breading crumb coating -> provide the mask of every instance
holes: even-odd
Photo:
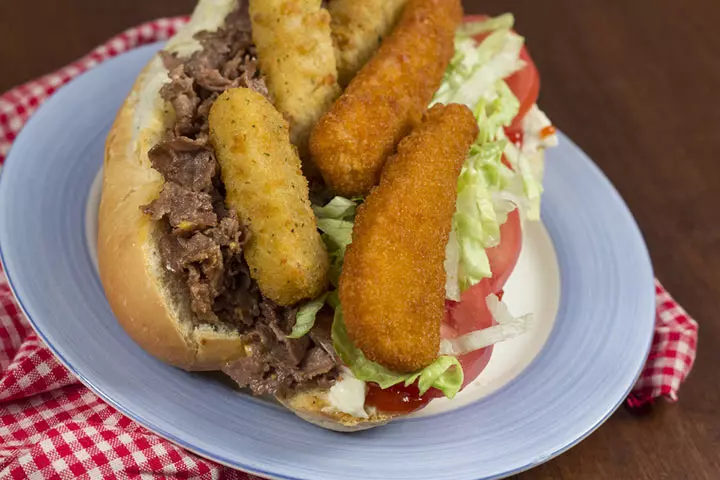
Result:
[[[210,139],[221,167],[221,173],[226,192],[226,204],[235,210],[249,231],[249,238],[244,247],[245,258],[250,268],[250,273],[266,296],[281,305],[292,305],[301,300],[315,297],[325,289],[327,283],[328,261],[327,251],[317,230],[316,219],[310,205],[307,180],[303,177],[297,151],[290,142],[287,121],[262,95],[247,88],[233,88],[221,94],[212,106],[209,117]]]
[[[328,7],[331,17],[331,27],[337,63],[339,84],[343,87],[347,85],[362,67],[373,55],[381,43],[391,32],[408,0],[333,0]]]
[[[375,188],[358,211],[353,232],[353,240],[346,253],[339,289],[348,335],[368,358],[398,372],[414,372],[427,366],[437,357],[440,340],[440,328],[444,313],[446,273],[444,267],[445,251],[456,206],[458,177],[471,145],[478,135],[478,128],[472,112],[465,106],[452,104],[447,106],[437,105],[429,110],[423,122],[399,144],[398,153],[387,162],[379,186]]]
[[[376,53],[351,82],[345,91],[315,126],[310,139],[310,151],[314,163],[331,189],[343,196],[365,195],[378,182],[381,170],[388,157],[393,154],[399,141],[408,134],[421,117],[441,83],[444,72],[454,53],[454,32],[462,17],[461,0],[411,0],[405,8],[398,24]]]
[[[291,140],[298,148],[301,155],[305,155],[310,134],[318,119],[325,113],[340,94],[340,89],[337,83],[337,69],[330,27],[330,15],[321,5],[321,0],[250,0],[249,5],[253,39],[256,45],[259,64],[278,109],[289,120]]]

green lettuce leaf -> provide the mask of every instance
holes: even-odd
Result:
[[[500,241],[500,227],[507,219],[507,214],[517,207],[530,220],[539,218],[539,207],[542,185],[535,172],[540,170],[507,139],[503,128],[510,125],[519,112],[520,103],[504,80],[524,66],[520,54],[525,40],[511,31],[515,20],[510,14],[482,21],[466,24],[458,30],[456,37],[456,53],[444,75],[443,82],[432,102],[461,103],[471,108],[476,117],[480,133],[469,153],[458,180],[457,208],[453,220],[453,227],[459,251],[457,265],[448,267],[448,282],[454,281],[461,291],[492,275],[485,249],[497,246]],[[472,37],[480,33],[490,33],[479,45]],[[450,285],[445,289],[450,292],[457,291],[457,286]],[[513,168],[508,168],[503,162],[504,154]]]
[[[337,219],[339,220],[354,216],[355,214],[357,203],[351,199],[343,198],[345,197],[335,196],[329,203],[324,206],[314,206],[312,207],[317,218],[322,219]]]
[[[483,33],[505,29],[512,29],[514,25],[514,15],[507,13],[502,15],[482,21],[477,21],[464,23],[458,30],[458,36],[473,37]]]
[[[354,224],[352,221],[329,218],[319,218],[317,221],[318,228],[323,232],[330,255],[331,254],[344,256],[346,248],[352,241],[352,232]]]
[[[485,249],[499,245],[500,240],[500,227],[507,219],[507,215],[516,206],[497,193],[518,182],[513,179],[518,175],[505,165],[502,160],[508,144],[503,132],[503,127],[509,125],[517,114],[519,103],[503,80],[496,82],[496,97],[491,101],[480,100],[475,111],[480,131],[477,141],[471,148],[458,180],[458,195],[453,224],[460,250],[457,276],[461,290],[465,290],[485,278],[490,278],[492,274]]]
[[[324,305],[328,296],[327,292],[321,296],[306,303],[298,309],[295,324],[291,332],[287,337],[293,339],[301,338],[311,330],[315,322],[317,314]]]
[[[461,388],[464,379],[461,365],[455,357],[441,356],[430,365],[421,371],[411,374],[406,374],[394,372],[381,365],[366,358],[362,351],[353,344],[348,335],[344,322],[341,305],[337,305],[331,333],[334,347],[340,357],[352,372],[355,377],[363,381],[376,383],[383,389],[404,382],[406,386],[417,381],[419,390],[422,395],[430,388],[438,388],[449,398],[453,398]]]
[[[322,233],[322,238],[327,248],[330,259],[329,275],[331,284],[337,287],[347,246],[352,242],[352,233],[357,205],[361,199],[350,199],[337,196],[324,206],[313,206],[317,221],[318,228]]]
[[[420,372],[415,374],[405,382],[406,387],[418,380],[419,393],[422,395],[428,391],[431,387],[441,390],[448,398],[452,399],[456,395],[463,383],[464,379],[464,375],[461,364],[457,358],[453,356],[440,356],[437,360]]]
[[[524,38],[511,31],[512,25],[512,17],[505,17],[500,20],[495,19],[473,24],[474,31],[480,30],[492,32],[478,45],[464,28],[459,29],[455,41],[455,54],[444,74],[443,80],[431,103],[463,103],[473,110],[482,99],[491,100],[495,97],[495,86],[498,81],[508,77],[522,68],[525,64],[520,58],[520,53],[524,43]]]

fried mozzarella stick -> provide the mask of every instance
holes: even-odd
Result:
[[[460,0],[410,0],[393,32],[382,44],[377,52],[352,81],[344,93],[320,120],[311,134],[310,149],[313,160],[329,187],[338,194],[346,196],[364,195],[377,183],[384,163],[395,150],[397,144],[420,119],[440,84],[445,70],[454,53],[454,33],[462,15]]]
[[[250,273],[266,296],[281,305],[292,305],[303,299],[314,298],[324,290],[327,281],[328,257],[324,244],[316,228],[316,220],[310,205],[307,180],[303,177],[297,152],[290,142],[287,121],[262,95],[246,88],[234,88],[222,93],[212,106],[209,116],[210,138],[221,168],[221,175],[226,191],[226,203],[235,210],[249,231],[249,238],[244,247],[245,258],[250,268]]]
[[[275,105],[286,117],[290,123],[291,139],[303,156],[307,149],[307,142],[312,128],[340,94],[340,89],[337,83],[337,69],[330,29],[330,15],[321,5],[321,0],[250,0],[249,5],[253,40],[256,46],[260,68],[267,80],[269,90],[274,99]]]
[[[414,372],[427,366],[437,357],[440,343],[440,329],[445,307],[445,291],[446,273],[444,267],[445,252],[456,204],[458,177],[471,145],[478,135],[478,127],[472,112],[465,106],[452,104],[447,106],[437,105],[430,109],[424,121],[400,142],[397,154],[389,159],[383,171],[379,186],[372,191],[358,211],[353,231],[353,240],[347,251],[339,284],[339,293],[348,334],[357,347],[370,359],[398,372]]]
[[[346,86],[376,51],[383,39],[387,37],[396,23],[404,7],[408,0],[335,0],[329,3],[328,9],[332,18],[331,23],[332,37],[334,42],[339,82],[341,86]]]

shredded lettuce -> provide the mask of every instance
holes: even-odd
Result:
[[[459,287],[447,284],[446,291],[464,290],[492,275],[486,251],[500,243],[500,227],[507,219],[507,213],[518,207],[529,220],[539,219],[539,204],[542,188],[534,167],[523,153],[509,142],[503,128],[510,125],[519,112],[520,103],[503,79],[523,68],[525,63],[519,58],[525,39],[511,31],[515,19],[509,14],[483,21],[467,24],[459,29],[456,36],[456,52],[446,72],[441,86],[431,103],[461,103],[471,108],[476,117],[480,133],[470,152],[459,177],[457,207],[453,222],[453,228],[459,252],[457,267],[448,269],[458,274],[449,276],[448,282],[458,282]],[[490,33],[480,44],[475,43],[473,36],[482,33]],[[512,168],[508,168],[503,162],[504,154]],[[455,254],[450,247],[447,252]]]
[[[331,284],[337,287],[347,246],[352,242],[352,231],[354,223],[354,218],[359,199],[351,199],[337,196],[324,206],[313,206],[317,221],[318,228],[322,233],[322,237],[326,245],[330,259],[329,275]]]
[[[351,243],[354,218],[359,199],[352,199],[336,196],[324,206],[312,205],[316,216],[318,228],[322,232],[322,238],[327,248],[330,259],[329,275],[331,284],[337,287],[347,246]],[[319,297],[306,303],[297,310],[295,325],[288,338],[300,338],[309,332],[314,325],[317,314],[326,302],[333,308],[340,304],[336,289],[325,293]]]
[[[471,24],[467,27],[458,29],[455,40],[455,54],[444,74],[443,82],[434,97],[432,103],[462,103],[474,111],[478,102],[483,98],[491,101],[495,96],[494,92],[496,83],[523,68],[524,62],[519,58],[525,39],[511,31],[514,22],[511,15],[498,18]],[[472,37],[475,33],[492,32],[478,45]]]
[[[525,155],[514,145],[508,142],[505,152],[506,157],[515,170],[520,173],[522,181],[522,194],[525,201],[525,211],[527,219],[535,221],[540,219],[540,202],[543,191],[542,180],[542,165],[539,169],[532,165],[531,160]]]
[[[404,382],[406,387],[418,381],[418,388],[421,395],[425,393],[431,388],[435,388],[442,391],[445,396],[451,399],[458,393],[464,381],[464,373],[461,365],[458,359],[453,356],[440,356],[430,365],[421,371],[413,375]]]
[[[322,219],[343,219],[354,216],[356,209],[357,203],[353,200],[338,196],[335,196],[329,203],[324,206],[313,206],[313,209],[317,218]]]
[[[513,316],[509,311],[507,305],[495,295],[489,295],[486,299],[486,303],[497,324],[487,328],[469,333],[452,339],[446,339],[441,342],[440,353],[444,355],[461,355],[487,347],[516,337],[526,332],[534,318],[532,314],[528,314],[518,317]]]
[[[429,366],[418,372],[407,374],[394,372],[381,365],[366,358],[362,351],[353,344],[348,335],[344,322],[341,305],[335,309],[335,315],[332,328],[332,338],[335,349],[342,360],[359,380],[376,383],[383,389],[389,388],[396,384],[403,383],[407,386],[417,382],[421,396],[431,388],[436,388],[440,390],[449,398],[453,398],[461,388],[464,378],[462,368],[456,357],[440,356]]]
[[[308,302],[298,309],[295,323],[291,332],[288,336],[288,338],[294,339],[301,338],[313,328],[317,314],[324,305],[329,294],[326,292],[319,297]]]
[[[468,37],[473,37],[480,34],[503,29],[512,29],[514,25],[514,17],[510,12],[496,17],[481,21],[464,23],[458,30],[458,35]]]

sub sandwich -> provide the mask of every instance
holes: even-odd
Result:
[[[306,421],[334,430],[355,431],[380,425],[420,409],[437,397],[453,398],[480,374],[491,358],[492,345],[525,332],[532,315],[513,317],[503,302],[503,287],[520,256],[523,221],[539,220],[544,150],[557,142],[553,126],[536,105],[540,78],[510,16],[464,18],[460,0],[283,0],[200,0],[190,20],[141,71],[107,138],[99,221],[98,251],[101,280],[113,312],[125,330],[144,350],[163,362],[188,371],[222,371],[252,395],[273,397]]]

